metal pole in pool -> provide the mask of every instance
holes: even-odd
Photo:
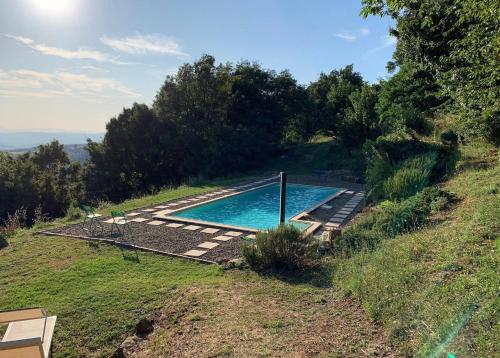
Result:
[[[280,225],[285,222],[285,217],[286,187],[286,173],[284,172],[280,172],[280,204],[279,223]]]

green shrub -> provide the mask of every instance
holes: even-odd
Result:
[[[386,179],[383,184],[383,190],[384,198],[391,200],[400,200],[411,196],[417,193],[426,187],[429,183],[430,176],[437,160],[437,154],[433,152],[416,156],[406,160],[401,164],[394,174],[394,175]]]
[[[77,205],[71,204],[66,213],[66,218],[69,220],[76,220],[81,218],[82,216],[82,211]]]
[[[345,230],[341,235],[334,238],[332,245],[334,255],[341,256],[348,256],[355,252],[375,249],[381,240],[393,238],[399,234],[414,230],[424,224],[427,217],[438,208],[444,208],[450,202],[452,198],[450,194],[434,187],[426,188],[417,194],[407,199],[400,202],[394,202],[386,201],[372,212],[363,217]]]
[[[370,195],[373,199],[378,200],[383,198],[384,194],[383,185],[384,181],[392,175],[394,171],[393,167],[387,159],[383,157],[378,155],[368,164],[366,174],[366,180],[368,185],[371,189]]]
[[[282,225],[277,228],[268,230],[257,235],[255,244],[244,244],[242,248],[242,254],[246,261],[252,269],[257,270],[280,269],[293,270],[302,269],[312,265],[317,251],[317,246],[313,241],[312,236],[303,236],[300,230],[291,225]]]

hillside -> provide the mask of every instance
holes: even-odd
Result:
[[[67,154],[70,161],[75,162],[82,164],[89,158],[88,152],[85,149],[86,144],[64,144],[63,147],[65,153]],[[36,151],[37,147],[31,148],[7,150],[7,152],[13,155],[18,155],[26,153],[32,153]]]
[[[20,149],[27,149],[35,147],[39,145],[48,143],[55,139],[57,140],[62,144],[66,144],[85,143],[88,137],[89,138],[95,141],[99,141],[103,138],[103,133],[80,132],[44,131],[4,131],[0,130],[0,150],[7,151],[17,151]]]
[[[155,314],[158,323],[153,334],[144,340],[127,340],[126,346],[140,357],[169,356],[248,356],[255,352],[263,356],[276,356],[276,352],[296,356],[358,357],[363,355],[390,357],[394,356],[443,357],[445,352],[452,351],[460,357],[488,357],[498,350],[498,256],[499,178],[498,151],[490,147],[461,147],[462,155],[456,170],[441,186],[455,195],[456,201],[448,210],[432,217],[431,221],[419,230],[383,243],[377,250],[342,260],[325,259],[323,270],[291,276],[259,275],[248,270],[229,270],[146,253],[139,253],[139,261],[131,260],[131,255],[106,245],[93,246],[71,239],[38,236],[34,233],[42,227],[60,225],[68,219],[40,225],[31,230],[21,230],[0,253],[0,306],[6,308],[17,306],[43,306],[60,316],[54,344],[55,356],[109,356],[131,332],[141,318]],[[242,179],[234,178],[230,181],[199,184],[163,191],[156,195],[127,201],[117,206],[103,206],[99,212],[106,213],[112,209],[125,210],[207,191]],[[307,166],[315,159],[310,154],[323,150],[328,142],[296,148],[301,157],[283,158]]]
[[[335,285],[345,293],[358,299],[372,318],[384,325],[392,343],[399,347],[405,355],[423,357],[441,357],[447,351],[456,352],[458,357],[492,357],[500,351],[499,339],[500,301],[498,296],[500,261],[500,170],[498,149],[475,145],[461,147],[461,157],[457,165],[456,173],[439,186],[455,195],[455,202],[449,209],[433,216],[428,224],[415,232],[404,234],[384,243],[375,251],[361,253],[349,259],[337,261],[334,279]]]

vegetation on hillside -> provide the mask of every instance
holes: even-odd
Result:
[[[500,169],[498,151],[488,146],[462,147],[455,175],[437,188],[428,189],[399,203],[384,204],[360,218],[336,242],[335,274],[334,282],[343,292],[360,300],[372,318],[384,325],[392,342],[408,356],[427,357],[440,357],[446,351],[456,352],[459,357],[492,357],[500,350],[498,335],[500,316],[498,290],[500,284],[498,276],[500,258],[498,248],[500,237]]]

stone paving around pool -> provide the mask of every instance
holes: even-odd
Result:
[[[157,212],[165,213],[170,209],[178,209],[244,191],[277,181],[278,177],[274,177],[251,182],[211,192],[183,198],[138,209],[125,213],[125,217],[120,218],[120,228],[125,230],[126,234],[122,236],[116,234],[116,228],[113,235],[113,219],[109,217],[102,217],[98,219],[102,230],[90,234],[82,222],[42,232],[47,235],[54,235],[110,243],[163,254],[183,257],[210,263],[223,262],[240,257],[240,246],[245,240],[255,240],[255,232],[223,228],[216,225],[208,225],[179,222],[159,218]],[[316,234],[329,230],[342,228],[362,207],[364,192],[355,190],[360,188],[356,186],[354,190],[346,190],[340,195],[309,213],[308,219],[324,224]],[[301,178],[300,183],[308,184],[305,179]],[[343,187],[349,187],[348,183],[342,183]],[[299,182],[293,179],[289,182]]]
[[[222,262],[240,257],[240,247],[247,235],[254,237],[253,232],[231,230],[209,225],[189,224],[167,220],[159,220],[155,218],[157,211],[165,212],[168,208],[179,209],[200,202],[208,201],[234,193],[241,192],[277,181],[278,177],[272,177],[239,185],[208,193],[186,197],[164,203],[151,205],[150,207],[141,208],[125,213],[125,217],[121,219],[120,228],[124,227],[126,235],[122,236],[112,234],[113,218],[104,216],[100,218],[99,223],[103,228],[92,235],[87,231],[84,223],[73,224],[42,232],[47,235],[55,235],[111,243],[164,254],[183,257],[211,263]]]

